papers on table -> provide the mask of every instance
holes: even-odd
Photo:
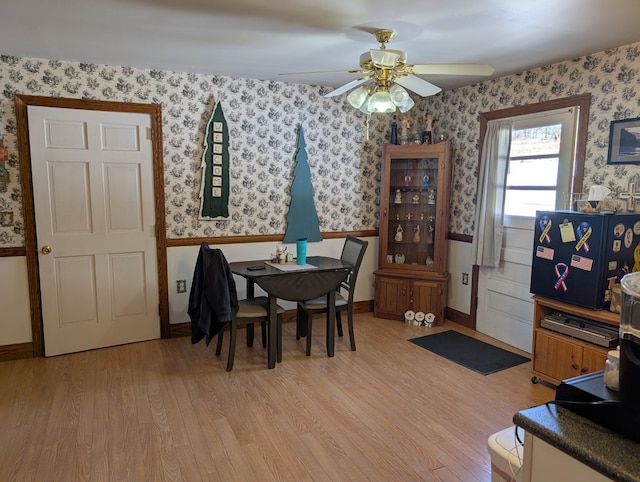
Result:
[[[317,269],[317,266],[309,264],[299,265],[294,262],[291,262],[283,264],[268,262],[264,262],[273,267],[282,271],[293,271],[310,270]]]

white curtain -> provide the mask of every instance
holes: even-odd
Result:
[[[498,267],[501,255],[503,228],[503,210],[508,162],[508,156],[510,147],[512,120],[507,120],[488,121],[481,157],[476,207],[475,226],[472,247],[472,263],[481,266]]]

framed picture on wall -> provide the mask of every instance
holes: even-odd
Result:
[[[640,118],[635,118],[631,119],[627,119],[611,121],[610,126],[610,131],[607,164],[640,164]]]

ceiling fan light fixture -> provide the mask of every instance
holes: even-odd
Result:
[[[369,53],[369,58],[372,63],[377,67],[382,68],[391,68],[395,67],[399,60],[404,60],[402,55],[399,54],[402,52],[391,50],[371,49]],[[362,55],[361,57],[361,63],[362,61]]]
[[[408,93],[403,87],[398,84],[394,84],[389,88],[389,93],[393,102],[397,106],[401,106],[406,102],[409,97]]]
[[[396,110],[396,106],[393,102],[389,93],[387,90],[380,90],[371,95],[368,101],[368,111],[371,113],[391,113]]]
[[[351,105],[352,106],[357,109],[361,108],[367,99],[369,92],[367,86],[361,86],[351,92],[347,97],[348,100]]]
[[[411,97],[409,96],[408,95],[406,100],[403,104],[399,105],[398,104],[398,108],[402,114],[403,113],[404,113],[411,109],[415,104],[415,103]]]

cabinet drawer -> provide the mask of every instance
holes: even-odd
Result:
[[[533,371],[543,373],[547,376],[558,381],[580,375],[582,352],[583,348],[579,345],[562,338],[539,329],[535,333],[535,352],[533,358]]]
[[[602,349],[598,348],[591,348],[583,347],[582,363],[581,374],[591,373],[597,371],[604,370],[605,362],[607,358],[607,350]]]

